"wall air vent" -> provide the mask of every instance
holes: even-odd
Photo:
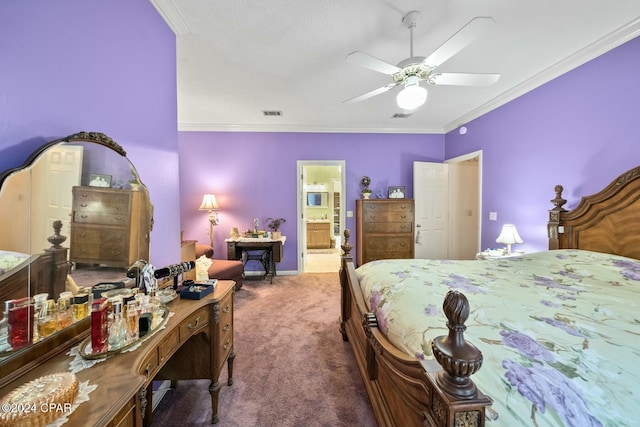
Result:
[[[392,118],[407,118],[411,116],[413,114],[411,113],[396,113],[394,114],[393,114]]]
[[[263,110],[263,115],[266,116],[282,116],[282,111],[272,110]]]

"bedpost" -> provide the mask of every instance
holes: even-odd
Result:
[[[341,291],[341,306],[340,329],[343,339],[343,341],[348,341],[348,338],[345,327],[345,323],[350,319],[350,307],[351,303],[348,278],[347,277],[347,262],[353,262],[353,258],[351,254],[351,251],[353,247],[349,240],[350,240],[350,229],[344,229],[344,241],[341,245],[343,252],[341,259],[341,266],[339,272]]]
[[[49,248],[43,251],[52,255],[52,266],[50,276],[40,282],[40,286],[39,293],[48,293],[53,296],[57,296],[66,289],[66,281],[70,268],[70,264],[68,260],[68,249],[60,245],[68,238],[60,234],[62,226],[62,221],[56,219],[53,223],[54,234],[46,239],[53,245]],[[46,284],[49,287],[42,287]]]
[[[563,199],[562,196],[563,186],[556,184],[555,189],[556,197],[550,201],[556,206],[549,211],[548,231],[549,249],[551,250],[560,248],[559,241],[559,234],[563,233],[564,231],[560,221],[560,212],[567,212],[563,207],[567,200]]]
[[[431,346],[435,358],[440,365],[442,369],[430,369],[435,365],[425,364],[430,392],[427,418],[431,418],[433,425],[440,427],[452,427],[462,425],[485,426],[485,407],[491,404],[491,399],[478,391],[470,376],[479,370],[482,365],[483,357],[480,350],[464,339],[465,324],[470,312],[469,302],[463,294],[457,291],[448,291],[443,304],[443,309],[448,320],[447,325],[449,332],[447,336],[439,336],[432,341]]]

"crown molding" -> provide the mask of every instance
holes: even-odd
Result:
[[[224,132],[288,132],[311,133],[384,133],[407,134],[444,134],[443,128],[418,127],[379,127],[374,128],[370,127],[332,126],[281,125],[253,124],[233,124],[211,123],[178,123],[178,131]]]
[[[445,134],[517,98],[582,65],[631,40],[640,35],[640,18],[636,18],[623,26],[559,62],[549,67],[502,94],[445,126]]]
[[[149,0],[154,7],[166,23],[169,26],[176,36],[191,34],[192,30],[187,21],[176,5],[173,0]]]

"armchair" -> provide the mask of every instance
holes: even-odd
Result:
[[[241,261],[213,259],[214,251],[211,245],[196,243],[196,259],[200,259],[203,255],[212,262],[206,271],[209,279],[230,280],[235,280],[235,290],[239,290],[242,286],[243,282],[244,266]]]

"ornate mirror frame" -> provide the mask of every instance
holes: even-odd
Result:
[[[30,298],[38,292],[48,292],[57,299],[60,291],[60,283],[67,284],[72,264],[69,251],[67,236],[72,231],[68,228],[60,229],[61,221],[57,221],[46,232],[52,234],[47,239],[52,246],[40,253],[36,248],[44,247],[47,243],[38,238],[37,243],[33,243],[32,232],[30,213],[25,215],[18,206],[20,201],[29,206],[25,212],[32,212],[34,203],[32,197],[34,186],[40,185],[35,181],[36,174],[32,168],[51,148],[62,144],[69,145],[98,144],[114,152],[126,162],[131,178],[128,185],[122,180],[111,183],[111,187],[141,192],[140,199],[149,206],[144,211],[149,218],[139,235],[129,245],[137,245],[135,256],[142,252],[148,260],[150,231],[152,226],[152,207],[149,201],[147,188],[141,183],[135,167],[126,156],[125,150],[115,141],[103,133],[83,131],[46,143],[33,152],[20,167],[10,169],[0,174],[0,220],[11,214],[17,224],[27,224],[29,236],[14,235],[14,241],[21,241],[30,257],[16,269],[0,275],[0,297],[3,312],[6,301],[23,295]],[[76,344],[88,336],[90,329],[90,318],[86,317],[44,339],[4,354],[0,359],[0,387],[5,385],[72,345]],[[27,181],[28,190],[12,191],[7,189],[6,184],[17,177],[17,181]],[[36,263],[36,258],[47,260],[47,267],[53,270],[42,270]],[[69,220],[74,216],[73,207],[68,207]],[[82,173],[82,181],[87,185],[87,172]],[[26,177],[22,178],[17,174],[27,171]],[[123,278],[126,265],[119,264],[123,269]],[[0,250],[4,249],[2,244],[0,240]],[[15,272],[24,265],[21,271]],[[6,315],[2,314],[5,322]],[[54,267],[48,266],[52,262]]]

